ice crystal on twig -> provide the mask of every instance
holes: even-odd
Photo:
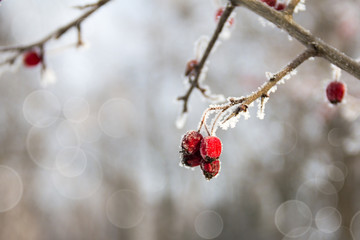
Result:
[[[333,80],[338,81],[340,80],[341,74],[341,69],[338,67],[332,64],[331,63],[331,67],[333,71],[332,72],[333,76]]]
[[[300,1],[296,6],[294,10],[295,13],[298,13],[300,11],[304,11],[306,10],[305,1],[306,0],[300,0]]]
[[[181,113],[178,117],[176,121],[176,126],[178,129],[182,129],[184,126],[187,120],[187,113],[183,112],[184,113]]]

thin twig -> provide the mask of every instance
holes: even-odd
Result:
[[[199,130],[200,132],[201,127],[204,123],[207,115],[210,111],[221,110],[219,114],[215,117],[211,131],[211,134],[214,134],[216,124],[219,120],[221,115],[227,110],[232,107],[238,105],[238,107],[221,123],[224,123],[232,118],[236,116],[241,112],[246,112],[249,105],[260,97],[263,102],[264,97],[269,97],[269,91],[282,79],[289,74],[301,64],[307,60],[311,57],[317,56],[318,52],[314,49],[307,49],[299,55],[291,62],[287,65],[280,71],[274,75],[261,87],[257,91],[250,95],[244,98],[236,99],[230,99],[227,104],[217,106],[213,106],[205,110],[203,114],[202,119]]]
[[[195,75],[193,79],[189,79],[191,85],[185,94],[177,99],[183,101],[183,110],[182,112],[184,113],[188,111],[188,101],[190,96],[192,92],[195,88],[199,89],[204,95],[205,93],[205,89],[200,87],[199,82],[199,78],[202,72],[204,66],[222,30],[224,26],[235,7],[229,2],[219,20],[219,22],[203,55],[199,63],[196,67],[195,71]]]
[[[299,4],[300,0],[291,0],[288,4],[284,12],[286,14],[292,16],[296,6]]]
[[[259,15],[278,26],[278,27],[287,31],[290,36],[296,39],[308,48],[316,49],[318,56],[320,56],[357,78],[360,79],[360,63],[349,57],[343,53],[311,34],[310,31],[302,27],[293,21],[292,17],[267,6],[260,1],[256,0],[231,0],[232,4],[236,6],[244,6],[255,13]]]
[[[92,8],[86,12],[76,19],[62,27],[47,35],[47,36],[40,40],[36,42],[27,45],[17,46],[13,46],[0,48],[0,52],[17,52],[19,53],[15,56],[15,58],[22,54],[24,52],[37,47],[39,48],[52,39],[58,39],[65,33],[72,28],[78,26],[86,19],[100,8],[111,0],[100,0],[95,4],[93,4]]]

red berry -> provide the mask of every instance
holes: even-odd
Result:
[[[199,151],[200,147],[201,139],[202,141],[203,137],[199,132],[192,130],[193,131],[189,131],[183,136],[181,144],[182,150],[183,153],[189,155],[194,154]]]
[[[218,22],[224,11],[224,8],[222,7],[218,9],[215,14],[215,21]],[[228,22],[230,26],[232,26],[234,22],[234,18],[229,18],[227,22]]]
[[[211,162],[219,158],[222,148],[222,144],[219,138],[218,138],[214,136],[209,136],[202,139],[200,146],[200,153],[203,159],[207,161]]]
[[[263,2],[267,4],[268,6],[273,7],[276,5],[277,0],[260,0]]]
[[[283,3],[279,3],[276,7],[275,9],[278,11],[281,11],[285,9],[286,5]]]
[[[187,76],[194,71],[198,64],[198,62],[195,58],[194,60],[191,60],[187,62],[185,73],[185,76]]]
[[[336,104],[341,102],[345,94],[345,89],[346,91],[345,85],[344,83],[337,81],[333,81],[327,86],[326,90],[326,94],[328,99],[332,104]]]
[[[189,167],[194,167],[199,166],[202,160],[202,158],[199,153],[194,153],[196,154],[187,155],[189,154],[183,154],[182,159],[182,164]]]
[[[218,160],[214,160],[216,161],[210,162],[202,161],[201,164],[201,168],[206,179],[210,180],[218,174],[220,170],[220,161]]]
[[[35,66],[41,62],[41,56],[35,51],[30,51],[25,53],[23,59],[24,65],[28,67],[31,67]]]

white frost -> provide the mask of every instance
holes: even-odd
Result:
[[[181,113],[180,117],[179,115],[178,117],[175,124],[177,125],[175,126],[179,129],[182,129],[184,126],[187,120],[187,113]]]
[[[225,98],[224,95],[220,94],[213,94],[209,95],[209,96],[212,103],[218,103],[225,102]]]
[[[265,105],[269,99],[270,98],[263,98],[262,100],[258,99],[257,102],[258,100],[258,106],[257,117],[262,120],[263,118],[264,120],[265,114]]]
[[[202,56],[206,49],[209,42],[209,37],[207,36],[201,36],[195,43],[195,48],[194,48],[196,59],[200,60]]]
[[[46,68],[42,73],[41,79],[40,83],[43,88],[48,87],[46,86],[51,85],[55,83],[56,83],[56,77],[55,73],[52,69]]]
[[[265,75],[268,80],[271,80],[269,79],[273,78],[274,74],[273,76],[273,73],[269,72],[265,72]]]
[[[268,92],[268,94],[273,93],[275,93],[277,89],[277,86],[276,85],[272,87]]]
[[[297,5],[294,10],[295,13],[298,13],[300,11],[304,11],[306,10],[305,1],[306,0],[300,0],[300,1]]]
[[[332,72],[333,78],[335,81],[339,81],[341,76],[341,69],[335,65],[331,64],[331,67],[333,71]]]

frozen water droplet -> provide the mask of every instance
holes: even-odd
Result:
[[[41,81],[40,83],[43,88],[47,87],[49,85],[54,85],[52,84],[56,83],[56,77],[55,73],[52,69],[48,68],[46,68],[42,73]]]
[[[341,69],[335,65],[331,64],[333,79],[333,80],[337,80],[336,81],[340,80],[341,74]]]
[[[295,13],[298,13],[300,11],[304,11],[306,10],[305,1],[306,0],[300,0],[300,1],[297,5],[294,10]]]
[[[176,121],[176,126],[178,129],[182,129],[184,126],[187,120],[187,113],[181,113],[180,117],[179,115]]]

